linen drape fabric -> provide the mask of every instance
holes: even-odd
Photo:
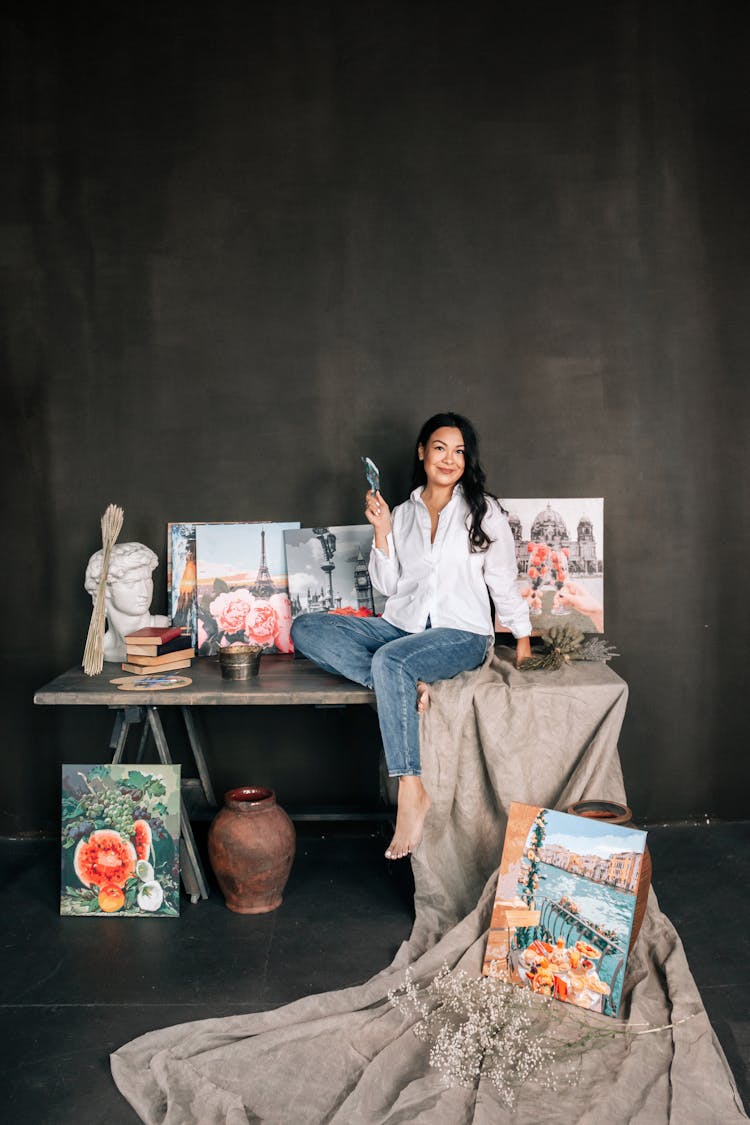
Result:
[[[443,965],[480,974],[508,806],[512,800],[560,808],[588,796],[623,801],[624,793],[616,743],[628,693],[623,682],[606,666],[580,663],[552,672],[518,673],[509,654],[499,651],[480,669],[435,686],[422,731],[423,776],[433,801],[422,844],[414,858],[416,918],[414,929],[389,966],[361,986],[305,998],[275,1010],[175,1026],[137,1038],[112,1055],[112,1071],[119,1088],[147,1125],[290,1125],[502,1125],[537,1125],[541,1119],[567,1125],[724,1125],[747,1120],[730,1071],[706,1015],[677,934],[651,894],[641,934],[629,958],[622,1013],[635,1024],[654,1026],[693,1017],[673,1029],[627,1041],[618,1037],[582,1055],[576,1082],[551,1091],[531,1082],[521,1089],[514,1110],[504,1106],[491,1082],[483,1078],[472,1087],[447,1087],[428,1062],[428,1047],[412,1033],[413,1020],[391,1007],[386,993],[401,983],[408,965],[418,983],[428,984]],[[590,1017],[606,1028],[607,1017]]]

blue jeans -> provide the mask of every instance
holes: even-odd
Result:
[[[299,615],[292,624],[292,636],[295,649],[327,671],[357,682],[375,691],[380,726],[389,776],[419,775],[421,771],[419,744],[419,716],[417,712],[417,680],[429,683],[454,677],[460,672],[476,668],[483,663],[488,647],[488,637],[465,631],[446,628],[429,628],[423,632],[409,634],[379,617],[366,618],[321,613]]]

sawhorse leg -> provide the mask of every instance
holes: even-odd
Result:
[[[213,789],[199,736],[192,713],[189,707],[183,705],[181,709],[193,755],[204,794],[209,805],[216,806],[217,802]]]
[[[141,708],[128,707],[123,709],[118,709],[115,718],[115,722],[109,746],[114,752],[112,759],[112,764],[120,764],[122,760],[126,742],[131,723],[141,719]]]
[[[112,764],[120,764],[123,759],[127,739],[131,724],[144,723],[135,761],[141,762],[149,734],[153,734],[159,759],[164,764],[173,764],[157,707],[126,706],[117,710],[110,746],[113,751]],[[182,880],[186,891],[193,903],[209,897],[208,889],[184,800],[181,795],[180,863]],[[216,803],[200,741],[188,708],[182,708],[190,742],[205,795],[211,804]]]
[[[186,889],[193,903],[200,898],[207,899],[209,894],[184,800],[181,795],[181,868]],[[157,706],[150,706],[146,708],[148,720],[156,744],[159,760],[165,764],[173,764],[159,714]]]
[[[111,764],[121,764],[124,753],[125,746],[130,728],[132,724],[143,722],[141,736],[135,759],[136,763],[142,762],[150,730],[149,724],[144,721],[143,709],[139,707],[126,707],[117,710],[113,732],[110,742],[110,747],[114,752]]]

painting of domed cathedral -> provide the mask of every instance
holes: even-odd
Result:
[[[528,602],[534,634],[545,631],[555,624],[567,624],[587,632],[604,632],[604,597],[603,498],[531,499],[501,498],[514,539],[519,589]],[[497,632],[508,631],[498,624]]]

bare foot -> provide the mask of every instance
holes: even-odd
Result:
[[[419,776],[402,776],[399,780],[399,784],[396,825],[394,836],[384,856],[389,859],[401,859],[414,851],[420,842],[426,815],[431,805],[430,799]]]
[[[430,699],[429,692],[429,685],[421,681],[417,681],[417,712],[420,714],[424,713],[428,708]]]

